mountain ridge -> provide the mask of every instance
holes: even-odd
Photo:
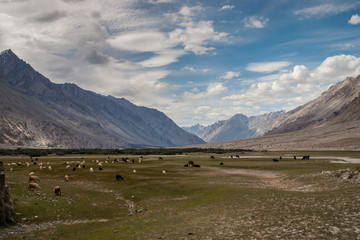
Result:
[[[196,135],[204,140],[209,143],[242,139],[251,138],[255,137],[260,136],[266,132],[272,125],[275,120],[286,112],[282,111],[276,111],[278,112],[273,112],[256,116],[247,117],[245,114],[238,113],[226,120],[221,120],[214,123],[208,126],[203,126],[199,124],[189,127],[182,128]]]
[[[109,142],[104,140],[106,144],[99,144],[100,148],[108,147],[127,147],[135,145],[163,147],[175,146],[205,142],[193,135],[188,133],[179,127],[163,113],[157,110],[135,105],[123,98],[117,98],[109,96],[104,96],[81,88],[74,84],[69,83],[59,84],[53,83],[48,79],[36,71],[27,63],[17,57],[10,49],[1,53],[0,58],[0,76],[2,83],[8,84],[12,91],[18,92],[22,94],[22,98],[25,96],[37,100],[36,105],[41,105],[44,112],[56,113],[59,119],[68,124],[72,132],[78,132],[78,128],[82,129],[82,133],[78,134],[83,144],[74,145],[80,147],[97,147],[90,142],[92,141],[96,144],[99,133],[104,139],[109,138],[113,140]],[[50,137],[51,132],[57,131],[62,132],[59,124],[59,129],[52,129],[47,133]],[[46,119],[54,124],[54,120],[45,114]],[[21,118],[21,114],[17,113],[17,117],[23,122],[27,120]],[[55,141],[53,138],[50,142],[62,142],[59,138]],[[29,110],[33,110],[34,106],[29,106]],[[69,145],[73,146],[73,141],[69,141]],[[44,146],[39,139],[39,146]],[[46,138],[46,132],[41,138]],[[89,137],[88,132],[94,133]],[[58,145],[64,147],[66,143]]]

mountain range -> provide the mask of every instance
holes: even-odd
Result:
[[[10,50],[5,50],[0,55],[0,147],[36,147],[41,148],[45,147],[58,148],[116,148],[139,147],[167,147],[205,143],[200,138],[183,130],[164,114],[158,110],[135,105],[123,98],[117,98],[110,96],[104,96],[81,88],[74,84],[67,83],[63,84],[55,84],[32,68],[29,64],[20,59]]]
[[[203,126],[199,124],[189,127],[182,127],[187,131],[196,135],[204,140],[209,143],[226,141],[235,140],[241,139],[252,138],[263,135],[266,132],[271,129],[272,126],[277,119],[285,113],[284,111],[277,111],[279,112],[274,112],[257,116],[248,117],[242,114],[236,114],[228,120],[222,120],[208,126]]]
[[[356,77],[349,77],[342,81],[332,86],[319,97],[276,118],[263,136],[248,139],[211,143],[204,145],[197,145],[192,147],[209,148],[240,149],[267,150],[360,150],[360,75]]]

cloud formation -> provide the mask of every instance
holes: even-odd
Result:
[[[230,71],[226,72],[224,75],[223,74],[220,78],[228,80],[235,78],[233,77],[238,77],[240,76],[240,72],[237,72]]]
[[[326,90],[329,86],[331,84],[344,79],[349,76],[356,76],[360,74],[360,58],[350,55],[338,55],[336,56],[328,57],[317,67],[313,70],[309,70],[305,65],[297,65],[290,71],[276,75],[276,79],[268,81],[263,81],[251,85],[249,89],[244,93],[227,96],[222,98],[224,100],[231,101],[235,105],[261,106],[277,104],[281,104],[286,109],[291,109],[315,98],[322,92]]]
[[[246,70],[255,72],[268,73],[280,70],[281,69],[290,65],[292,63],[288,61],[276,61],[274,62],[263,62],[249,63],[246,68]]]
[[[264,28],[269,21],[269,19],[261,16],[248,16],[250,17],[246,17],[244,21],[244,26],[247,28]]]
[[[349,24],[356,25],[360,23],[360,16],[357,14],[353,15],[352,16],[348,22]]]
[[[347,3],[333,4],[331,3],[327,4],[323,4],[305,8],[294,11],[294,14],[301,17],[306,18],[311,18],[313,17],[320,18],[327,15],[332,15],[341,13],[355,8],[359,6],[360,4],[357,2],[353,2],[351,3]]]
[[[236,7],[233,5],[224,5],[218,10],[220,11],[233,9]]]

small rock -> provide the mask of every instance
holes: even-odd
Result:
[[[114,230],[114,233],[118,233],[118,230]]]

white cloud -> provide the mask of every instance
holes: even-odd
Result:
[[[240,72],[237,72],[230,71],[226,72],[224,75],[223,74],[220,78],[228,80],[235,78],[233,77],[238,77],[240,76]]]
[[[107,42],[113,47],[120,49],[129,51],[144,52],[154,52],[162,50],[171,47],[171,45],[167,37],[164,33],[157,31],[140,31],[136,32],[131,32],[122,34],[108,39]]]
[[[177,62],[179,57],[185,54],[185,52],[180,50],[166,50],[156,53],[159,55],[150,58],[146,60],[139,62],[143,67],[159,67],[168,65],[172,63]]]
[[[335,82],[351,76],[355,77],[360,74],[360,58],[350,55],[338,55],[336,56],[329,57],[324,61],[322,62],[320,66],[315,69],[312,73],[312,77],[317,81],[324,82],[324,83]]]
[[[195,73],[196,71],[194,67],[186,66],[180,70],[185,71],[187,71]]]
[[[196,15],[196,13],[203,10],[204,9],[200,6],[194,6],[192,7],[184,6],[180,9],[179,14],[183,16],[188,17]]]
[[[272,62],[263,62],[249,63],[246,68],[246,70],[256,72],[261,72],[268,73],[280,70],[281,69],[290,65],[291,65],[291,62],[287,61],[276,61]]]
[[[233,5],[224,5],[218,10],[220,11],[233,9],[236,7]]]
[[[311,100],[320,95],[320,93],[326,90],[329,85],[336,82],[344,79],[349,76],[357,77],[360,73],[360,58],[349,55],[339,55],[326,58],[318,67],[313,70],[309,70],[305,65],[297,65],[290,71],[279,74],[277,80],[273,77],[278,75],[272,75],[265,81],[254,84],[243,94],[236,94],[228,96],[222,98],[223,100],[232,101],[234,105],[261,106],[279,104],[285,108],[290,109]]]
[[[207,88],[206,91],[197,93],[192,93],[187,91],[182,95],[184,95],[184,99],[189,100],[195,100],[209,98],[210,96],[210,98],[220,94],[226,91],[227,91],[227,87],[226,87],[222,85],[224,84],[216,82],[218,83],[210,83]]]
[[[357,7],[360,5],[357,1],[353,3],[332,4],[323,4],[302,9],[294,11],[294,14],[302,17],[307,18],[318,17],[316,18],[322,17],[328,15],[333,15],[348,11]]]
[[[356,14],[352,16],[348,22],[350,24],[356,25],[360,23],[360,16],[357,14]]]
[[[189,21],[179,24],[179,28],[178,28],[173,31],[169,33],[171,43],[178,45],[179,44],[183,45],[185,50],[194,52],[196,54],[202,55],[207,53],[215,49],[212,47],[207,47],[206,44],[213,41],[223,41],[227,35],[226,33],[222,32],[215,32],[211,21],[201,21],[197,22]]]
[[[264,28],[268,22],[270,20],[267,18],[265,18],[261,16],[249,16],[244,19],[244,24],[246,28]]]

